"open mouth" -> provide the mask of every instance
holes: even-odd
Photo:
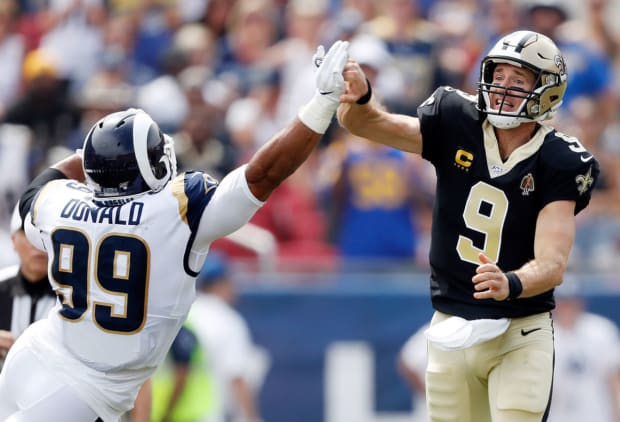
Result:
[[[498,99],[498,100],[495,101],[495,105],[498,107],[499,107],[503,105],[505,107],[513,107],[513,106],[512,102],[504,100],[504,101]]]
[[[497,110],[504,110],[509,111],[514,110],[515,107],[516,109],[517,103],[507,97],[504,98],[498,98],[493,101],[493,108]]]

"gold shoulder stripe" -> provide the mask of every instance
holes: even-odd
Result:
[[[188,224],[187,216],[188,206],[188,198],[185,192],[184,185],[185,177],[185,173],[182,173],[175,178],[172,182],[171,189],[173,195],[176,199],[178,203],[178,211],[182,221]]]
[[[36,226],[37,215],[39,208],[41,205],[54,189],[53,190],[52,186],[56,186],[62,183],[66,183],[68,179],[57,179],[49,182],[43,186],[37,195],[35,201],[32,205],[32,210],[31,215],[32,223]]]

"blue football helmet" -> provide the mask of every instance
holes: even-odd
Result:
[[[137,195],[147,192],[159,192],[176,174],[176,160],[172,139],[167,135],[163,134],[159,127],[145,111],[131,108],[124,111],[112,113],[99,120],[91,129],[85,139],[83,149],[83,165],[87,184],[94,189],[95,198],[114,204],[124,203]]]

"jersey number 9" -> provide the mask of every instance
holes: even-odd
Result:
[[[464,221],[467,227],[484,235],[484,245],[482,249],[475,247],[472,239],[466,237],[460,234],[457,245],[457,252],[462,260],[478,265],[480,264],[478,257],[478,253],[483,253],[489,257],[493,262],[497,262],[500,253],[502,232],[508,209],[508,200],[504,192],[497,188],[483,182],[479,182],[471,188],[463,214]],[[489,205],[491,210],[488,216],[480,212],[483,203]]]

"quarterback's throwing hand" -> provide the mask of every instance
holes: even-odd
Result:
[[[345,90],[345,83],[343,75],[343,71],[348,59],[348,53],[349,41],[338,41],[334,43],[326,54],[323,45],[319,46],[313,58],[313,62],[318,68],[315,74],[315,80],[318,93],[332,102],[338,104],[341,96]]]

